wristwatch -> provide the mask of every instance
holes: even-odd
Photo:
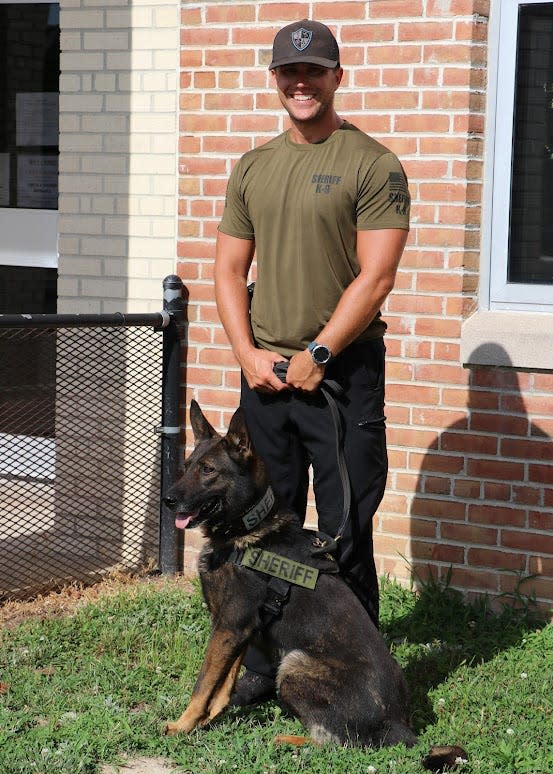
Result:
[[[317,340],[309,343],[307,348],[310,353],[315,364],[321,366],[327,364],[333,356],[330,350],[326,345],[318,343]]]

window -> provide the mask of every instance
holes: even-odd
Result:
[[[534,2],[530,0],[502,0],[494,5],[498,34],[497,59],[497,86],[495,108],[495,137],[490,252],[489,308],[529,311],[553,311],[553,2]]]
[[[12,3],[0,3],[0,49],[3,53],[0,77],[0,206],[35,209],[57,209],[59,86],[59,5],[52,3]]]
[[[16,0],[0,0],[0,234],[0,313],[56,312],[59,100],[59,7],[57,3]]]

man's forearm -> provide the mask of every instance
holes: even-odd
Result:
[[[215,284],[217,309],[221,321],[238,362],[242,365],[242,358],[247,351],[254,347],[249,315],[249,296],[245,280],[237,277],[217,277]]]
[[[247,288],[247,279],[255,248],[253,241],[236,238],[219,231],[217,239],[214,274],[215,288],[215,297],[219,316],[238,362],[242,366],[243,351],[251,350],[254,345],[249,316],[249,296]]]
[[[371,286],[370,289],[359,276],[344,292],[331,318],[317,337],[317,341],[325,344],[336,355],[356,339],[368,326],[378,313],[392,287],[389,283],[383,280],[378,287]]]
[[[399,229],[363,231],[358,233],[357,244],[357,253],[361,271],[355,279],[345,290],[330,319],[316,339],[328,347],[336,355],[358,337],[374,319],[394,285],[397,269],[408,235],[407,231]]]

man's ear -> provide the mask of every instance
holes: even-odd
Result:
[[[218,434],[205,417],[198,403],[194,400],[192,400],[190,406],[190,419],[196,446],[202,441],[218,436]]]
[[[250,438],[248,433],[243,409],[240,406],[235,412],[230,422],[227,434],[224,440],[230,455],[234,459],[238,462],[241,460],[245,460],[253,455],[253,451]]]

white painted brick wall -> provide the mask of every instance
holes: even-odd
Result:
[[[128,5],[122,0],[61,0],[60,26],[61,30],[59,228],[59,312],[157,311],[161,308],[162,278],[174,272],[176,259],[178,111],[179,3],[162,0],[141,0]]]

